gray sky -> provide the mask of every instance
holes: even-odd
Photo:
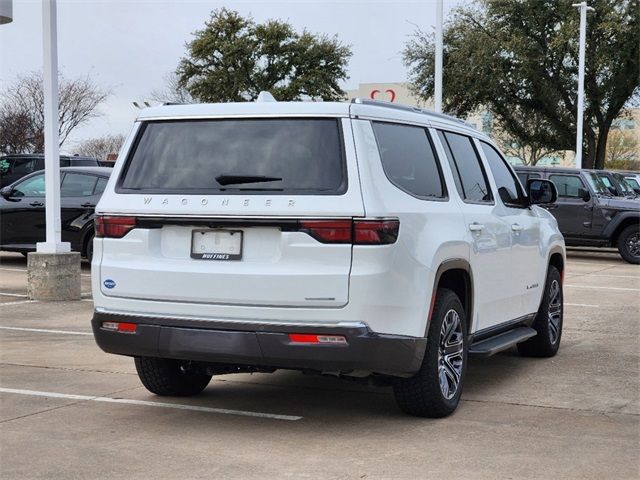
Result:
[[[353,54],[349,64],[349,79],[343,87],[347,89],[355,88],[359,83],[406,81],[406,72],[400,52],[417,23],[423,30],[434,26],[436,0],[393,1],[389,0],[367,0],[319,1],[305,0],[255,1],[242,0],[228,1],[86,0],[58,0],[58,45],[59,65],[66,77],[73,77],[89,73],[97,84],[112,91],[112,95],[100,109],[102,116],[75,130],[63,148],[68,153],[77,141],[110,133],[127,133],[138,112],[131,101],[146,99],[151,90],[163,88],[163,77],[177,66],[194,31],[202,28],[211,11],[222,6],[237,10],[244,15],[252,15],[258,23],[271,18],[288,20],[298,30],[305,28],[314,33],[337,34],[341,41],[352,46]],[[0,26],[0,88],[14,80],[17,75],[42,68],[42,13],[41,0],[13,0],[13,23]],[[444,0],[445,19],[449,10],[469,0]]]

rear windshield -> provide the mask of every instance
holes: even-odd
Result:
[[[137,143],[120,180],[118,191],[133,193],[146,192],[153,193],[230,194],[249,191],[273,194],[340,194],[346,191],[346,173],[338,119],[311,119],[289,118],[285,119],[241,119],[170,121],[147,122],[139,133]]]

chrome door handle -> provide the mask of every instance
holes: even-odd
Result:
[[[483,230],[484,229],[484,225],[475,222],[469,225],[469,227],[470,231],[475,232],[479,232]]]
[[[524,227],[516,223],[514,224],[512,224],[511,227],[512,231],[517,232],[523,231]]]

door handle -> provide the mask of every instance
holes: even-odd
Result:
[[[517,232],[523,231],[524,227],[516,223],[515,223],[511,225],[511,227],[512,231]]]
[[[35,207],[44,206],[44,203],[36,201],[33,202],[28,205]]]
[[[475,223],[471,223],[469,226],[470,231],[475,232],[479,232],[483,230],[484,229],[484,225],[474,222]]]
[[[81,203],[81,207],[88,208],[94,208],[96,205],[89,202],[86,203],[82,204]]]

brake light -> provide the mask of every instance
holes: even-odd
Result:
[[[397,239],[399,231],[399,220],[395,219],[382,219],[378,220],[358,219],[356,220],[318,220],[300,221],[299,226],[299,230],[308,234],[317,240],[323,243],[365,245],[383,245],[395,243]]]
[[[363,245],[383,245],[396,243],[399,231],[399,220],[356,220],[354,223],[354,244]]]
[[[137,328],[137,324],[133,323],[115,322],[103,322],[101,326],[103,329],[116,332],[123,333],[136,333]]]
[[[96,237],[115,238],[122,238],[131,230],[135,228],[136,224],[136,217],[116,216],[97,216],[95,219],[95,233]]]
[[[311,221],[300,221],[300,230],[308,234],[317,240],[323,243],[351,243],[352,237],[352,220],[313,220]]]
[[[346,345],[347,341],[345,337],[340,335],[329,335],[307,334],[289,334],[289,338],[292,343],[315,344],[339,344]]]

